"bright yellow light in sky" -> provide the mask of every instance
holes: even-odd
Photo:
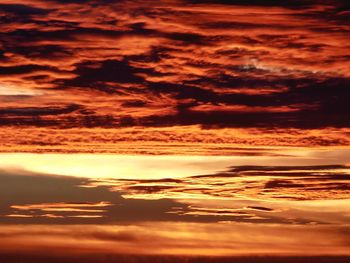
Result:
[[[216,173],[232,166],[247,165],[257,165],[278,166],[287,164],[296,166],[311,165],[321,165],[334,164],[336,159],[338,164],[345,164],[350,162],[349,154],[349,150],[343,149],[338,149],[331,152],[325,151],[308,150],[306,155],[304,150],[297,156],[297,152],[293,152],[296,156],[277,157],[273,156],[214,156],[210,157],[206,156],[148,156],[140,155],[136,156],[124,155],[82,154],[35,154],[13,153],[0,155],[1,162],[0,169],[22,169],[28,171],[40,173],[72,176],[94,178],[145,179],[180,178],[197,175],[202,175]]]
[[[138,156],[116,155],[69,154],[48,154],[44,155],[36,154],[1,154],[2,161],[0,167],[20,169],[41,173],[93,178],[113,178],[128,179],[132,178],[145,179],[176,178],[184,177],[215,172],[220,169],[231,163],[232,157],[213,157],[208,161],[206,157],[194,156],[189,157],[169,156]]]
[[[12,84],[10,84],[0,83],[0,96],[4,96],[27,95],[41,95],[42,93],[37,90],[29,89],[21,88],[23,87],[18,87]]]

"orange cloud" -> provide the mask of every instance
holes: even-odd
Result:
[[[78,252],[82,255],[86,253],[91,254],[102,253],[144,255],[202,255],[210,256],[275,255],[332,255],[337,254],[348,255],[348,239],[344,227],[324,226],[292,226],[262,225],[218,223],[213,225],[194,223],[166,223],[156,222],[154,223],[145,223],[132,226],[90,226],[87,230],[86,226],[52,226],[48,227],[42,226],[4,226],[0,228],[2,234],[0,241],[2,251],[15,250],[19,253],[24,251],[39,252],[43,253],[43,248],[60,253],[64,250],[66,254],[73,255]],[[327,250],[323,250],[326,245]]]
[[[192,141],[186,134],[178,131],[194,126],[202,126],[192,130],[196,141],[211,140],[202,134],[211,134],[210,128],[217,129],[214,141],[229,144],[235,137],[237,129],[259,129],[263,138],[270,137],[270,127],[280,132],[274,144],[287,146],[292,145],[348,145],[348,109],[349,61],[346,56],[348,48],[348,26],[344,18],[345,14],[343,1],[310,1],[295,3],[290,1],[280,4],[234,1],[179,1],[119,1],[115,3],[98,0],[82,2],[53,0],[29,0],[25,1],[3,1],[0,7],[1,26],[0,57],[0,115],[1,133],[8,134],[17,127],[30,131],[33,136],[39,136],[45,128],[46,137],[59,133],[75,137],[75,130],[57,131],[63,127],[81,129],[80,134],[88,134],[84,143],[96,137],[96,145],[104,134],[125,134],[125,127],[133,127],[137,137],[144,136],[151,141],[157,141],[158,134],[167,129],[167,142],[175,137],[175,142]],[[13,150],[36,151],[50,151],[29,138],[24,144],[21,138],[11,146]],[[64,114],[52,112],[50,116],[46,114],[48,108],[64,107],[77,104],[77,110]],[[314,135],[313,140],[288,135],[291,129],[309,138]],[[242,136],[239,140],[243,143],[256,142],[256,138]],[[7,114],[5,108],[10,108],[13,113]],[[89,147],[82,147],[80,151],[88,151]],[[57,141],[54,135],[48,141]],[[9,151],[6,145],[1,151]],[[112,127],[115,131],[103,130]],[[265,146],[272,143],[267,139]],[[44,138],[42,144],[48,145]]]

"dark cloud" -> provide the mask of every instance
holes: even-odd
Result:
[[[8,47],[8,51],[10,51],[31,58],[37,58],[39,59],[45,57],[56,58],[60,59],[63,57],[71,56],[72,52],[68,49],[64,47],[57,45],[41,45],[39,46],[20,46]],[[40,70],[40,68],[36,68],[36,70]]]
[[[323,180],[328,180],[341,181],[349,179],[346,174],[342,174],[340,170],[347,169],[347,166],[339,165],[325,165],[323,166],[236,166],[224,172],[222,172],[212,175],[204,175],[194,176],[197,178],[216,177],[220,178],[231,177],[238,177],[253,176],[255,177],[264,176],[262,177],[269,176],[288,175],[288,180],[283,182],[283,179],[280,183],[290,182],[289,180],[295,180],[293,179],[301,177],[312,180],[319,178]],[[280,182],[278,180],[271,184],[278,184]],[[328,173],[327,170],[331,170],[335,173]],[[319,177],[319,173],[323,173],[322,177]],[[339,170],[339,172],[335,171]]]
[[[143,107],[147,105],[147,103],[143,101],[139,101],[135,100],[136,101],[128,101],[122,104],[123,107]]]
[[[39,65],[17,65],[19,66],[1,67],[0,68],[0,75],[9,75],[22,74],[26,74],[38,71],[58,71],[58,70],[52,67]]]
[[[15,4],[0,4],[0,11],[20,16],[40,15],[47,15],[50,11],[50,10],[34,7],[29,5]]]
[[[306,188],[306,185],[302,184],[298,184],[290,182],[291,181],[281,180],[269,180],[265,185],[265,189],[270,188],[281,188],[279,187],[288,188]]]
[[[319,4],[342,4],[342,1],[334,0],[327,1],[313,0],[301,0],[297,1],[289,0],[284,1],[272,0],[261,0],[263,1],[255,0],[202,0],[187,0],[185,1],[194,4],[218,4],[229,5],[252,6],[260,6],[269,7],[278,6],[292,8],[303,8]]]
[[[25,223],[51,223],[54,221],[58,223],[72,224],[77,223],[93,223],[111,221],[123,221],[166,220],[175,220],[179,216],[167,214],[173,206],[181,205],[169,200],[150,201],[142,200],[124,200],[119,193],[109,191],[106,187],[88,188],[82,188],[78,186],[87,183],[87,179],[82,178],[64,177],[40,174],[34,174],[23,172],[12,172],[2,171],[0,176],[1,182],[1,207],[0,211],[2,215],[0,219],[0,222]],[[30,214],[34,216],[33,218],[17,218],[3,217],[7,214],[16,212],[16,210],[9,207],[12,205],[20,205],[56,203],[64,203],[70,204],[97,203],[102,201],[107,201],[111,203],[103,215],[105,217],[94,219],[75,218],[71,217],[63,218],[50,218],[40,217],[39,211],[29,210]],[[77,211],[59,213],[59,215],[72,216],[77,215]],[[19,214],[27,211],[17,211]]]
[[[69,105],[60,107],[50,107],[44,108],[46,107],[32,108],[0,108],[0,117],[5,116],[36,116],[55,115],[66,114],[71,113],[79,109],[80,109],[80,105],[73,104]]]
[[[328,79],[324,80],[310,79],[279,79],[273,80],[233,78],[229,77],[224,81],[212,79],[202,79],[203,83],[211,83],[217,86],[224,85],[232,88],[244,86],[284,86],[288,87],[288,91],[262,95],[230,94],[222,94],[190,85],[178,85],[170,83],[152,83],[148,86],[157,92],[174,94],[177,99],[193,99],[192,103],[179,105],[178,114],[171,116],[153,116],[144,121],[146,124],[161,125],[178,124],[182,125],[201,124],[205,126],[234,127],[294,127],[306,129],[315,128],[319,128],[324,126],[339,127],[348,127],[350,124],[347,120],[346,116],[350,114],[347,105],[347,99],[350,95],[349,91],[346,87],[350,84],[348,79]],[[209,107],[221,104],[228,105],[242,105],[251,107],[258,106],[262,107],[260,112],[249,112],[249,108],[240,112],[234,111],[228,111],[224,109],[220,111],[214,109],[206,112],[200,112],[191,108],[194,106],[200,105],[200,103],[208,103]],[[277,109],[273,112],[268,111],[268,107],[275,106],[290,106],[292,110],[295,104],[297,111],[284,112]],[[266,106],[267,111],[263,111]]]
[[[269,212],[273,211],[273,209],[265,207],[255,206],[248,206],[247,209],[257,210],[261,211],[265,211]]]
[[[164,34],[164,36],[172,40],[180,41],[185,42],[189,44],[205,44],[206,42],[206,37],[202,36],[198,34],[190,33],[170,33],[168,34]]]
[[[120,83],[138,83],[143,81],[142,77],[136,75],[136,73],[140,73],[140,71],[129,65],[128,61],[107,60],[99,63],[94,63],[88,62],[81,64],[77,65],[77,69],[73,72],[77,75],[77,78],[68,81],[64,84],[69,86],[69,85],[85,87],[95,87],[96,84],[101,83],[109,82]]]
[[[242,172],[255,170],[262,171],[292,171],[296,169],[307,170],[305,171],[312,170],[321,170],[319,171],[326,170],[338,170],[345,169],[348,167],[344,165],[321,165],[319,166],[238,166],[232,167],[231,171],[234,172]]]

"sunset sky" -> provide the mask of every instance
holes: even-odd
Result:
[[[192,256],[203,257],[210,262],[228,262],[231,257],[246,262],[244,257],[271,256],[275,259],[260,258],[250,262],[304,262],[292,257],[308,257],[305,262],[350,262],[350,208],[350,2],[345,0],[15,0],[0,0],[0,262],[9,263],[57,262],[50,256],[65,256],[63,263],[74,262],[93,263],[120,262],[198,262]],[[115,261],[105,259],[106,255],[118,257]],[[210,257],[226,257],[216,261]]]
[[[349,146],[349,102],[350,65],[349,54],[349,2],[339,0],[266,1],[164,0],[158,1],[58,0],[2,0],[0,6],[0,137],[2,151],[120,152],[113,145],[127,142],[130,149],[121,148],[121,153],[134,152],[159,153],[191,152],[190,143],[198,144],[195,151],[202,153],[210,152],[206,144],[223,144],[240,146]],[[154,144],[174,143],[176,147],[161,151]]]

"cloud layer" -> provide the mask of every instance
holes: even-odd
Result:
[[[116,129],[141,127],[151,137],[154,129],[167,128],[171,131],[166,140],[171,141],[172,136],[185,136],[180,127],[197,126],[204,132],[208,129],[232,129],[230,133],[234,138],[235,129],[257,129],[264,136],[272,129],[288,131],[292,129],[309,132],[319,130],[338,142],[325,144],[348,145],[349,111],[348,105],[350,80],[348,4],[343,1],[254,1],[187,1],[183,0],[141,1],[112,1],[102,0],[80,1],[39,0],[5,1],[0,4],[0,126],[6,132],[9,127],[33,128],[46,128],[48,134],[52,129],[62,128],[89,129],[93,128]],[[338,141],[339,135],[334,136],[328,129],[346,129],[340,135],[348,138],[344,141]],[[278,144],[297,144],[304,139],[296,136]],[[217,135],[213,140],[217,142],[221,139]]]
[[[350,172],[348,151],[327,152],[309,152],[293,157],[242,156],[238,157],[168,156],[145,156],[69,154],[2,154],[0,168],[0,259],[4,261],[40,262],[48,256],[47,261],[57,262],[50,257],[64,256],[59,262],[70,262],[76,257],[92,256],[89,260],[96,258],[96,262],[111,261],[100,257],[110,255],[117,259],[119,254],[131,254],[130,262],[149,262],[156,255],[171,255],[176,260],[179,255],[188,263],[187,256],[236,256],[279,255],[321,256],[340,255],[349,255],[349,209],[350,189],[349,178]],[[155,262],[171,262],[160,256]],[[322,257],[322,262],[338,259]]]

